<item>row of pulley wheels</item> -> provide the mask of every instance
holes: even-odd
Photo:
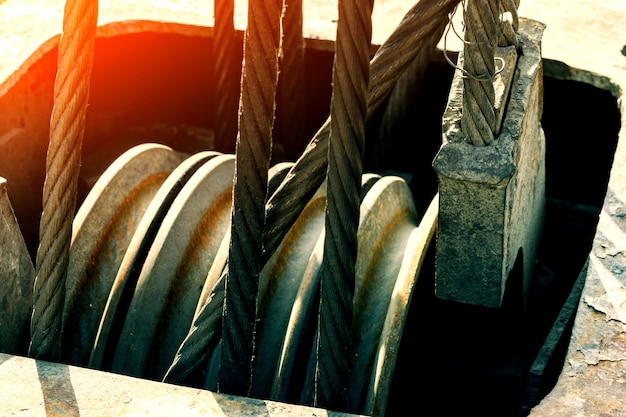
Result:
[[[160,144],[143,144],[130,149],[118,158],[100,177],[79,209],[74,221],[63,319],[62,360],[69,363],[162,381],[203,303],[223,303],[223,283],[219,278],[227,262],[235,156],[213,151],[184,154]],[[363,176],[354,303],[353,350],[348,397],[351,404],[366,414],[383,413],[411,295],[426,251],[434,233],[437,209],[437,196],[420,221],[409,188],[401,177],[367,174]],[[326,189],[323,183],[262,270],[257,297],[257,336],[251,396],[285,401],[308,402],[312,387],[306,377],[315,340],[312,321],[323,251]],[[216,348],[207,366],[195,372],[203,380],[195,382],[209,389],[216,389],[220,349]],[[268,186],[275,187],[287,173],[292,163],[282,163],[271,167]]]

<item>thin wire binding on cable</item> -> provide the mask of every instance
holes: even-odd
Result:
[[[259,276],[261,268],[262,240],[265,216],[264,208],[267,196],[268,176],[271,153],[273,123],[278,74],[278,58],[280,43],[280,21],[282,9],[282,0],[258,0],[249,2],[248,19],[244,42],[244,64],[241,89],[239,131],[236,148],[236,159],[231,220],[231,237],[228,262],[229,266],[225,289],[221,349],[221,363],[219,373],[218,390],[237,395],[248,395],[251,379],[251,369],[254,347],[254,330]]]
[[[519,19],[517,9],[519,1],[509,0],[503,0],[503,8],[500,14],[500,24],[496,33],[493,37],[498,39],[498,46],[503,47],[511,45],[519,48],[519,42],[517,38],[517,32],[519,25]],[[449,23],[447,26],[443,36],[443,55],[448,64],[460,72],[462,76],[474,79],[478,81],[494,81],[497,75],[501,73],[505,68],[505,60],[499,57],[494,57],[495,61],[500,63],[493,76],[486,74],[475,75],[469,72],[464,68],[451,60],[448,54],[447,40],[449,35],[449,31],[452,30],[456,37],[463,42],[464,45],[470,43],[457,31],[453,20],[456,13],[456,7],[448,16]],[[464,8],[466,0],[461,2]]]
[[[460,0],[421,0],[410,9],[395,30],[379,49],[371,62],[367,114],[369,118],[383,102],[407,67],[416,59],[430,53],[440,40],[448,22],[447,17]],[[298,159],[288,175],[266,205],[266,222],[263,239],[263,264],[270,258],[297,217],[326,177],[330,121],[328,120],[312,139],[302,156]],[[204,365],[218,343],[222,325],[220,303],[216,302],[222,297],[226,272],[224,272],[211,295],[202,307],[191,328],[178,350],[174,360],[164,378],[164,382],[177,383],[188,382],[191,375]]]
[[[497,17],[499,8],[498,0],[479,1],[475,0],[468,0],[464,15],[466,28],[464,50],[464,71],[473,76],[463,78],[463,112],[461,118],[461,128],[465,138],[475,146],[485,146],[492,142],[496,133],[495,92],[492,80],[495,75],[495,65],[494,61],[497,39],[494,35],[498,29]]]
[[[342,410],[346,409],[346,399],[351,360],[351,337],[357,249],[357,232],[359,221],[360,187],[363,170],[362,163],[365,144],[365,126],[367,114],[367,92],[369,79],[373,0],[338,0],[339,9],[333,72],[330,127],[330,140],[328,150],[327,196],[325,226],[324,256],[321,269],[319,319],[317,334],[314,405],[329,409]]]
[[[68,0],[65,4],[62,33],[60,39],[58,58],[58,68],[54,88],[54,106],[51,114],[49,145],[46,161],[46,175],[43,192],[43,209],[40,225],[40,240],[36,258],[36,276],[34,286],[34,305],[31,323],[31,342],[28,355],[38,359],[59,360],[66,273],[69,261],[69,249],[71,238],[71,229],[76,206],[77,184],[89,91],[98,13],[98,0]]]
[[[237,133],[239,93],[239,66],[236,59],[236,34],[234,24],[234,0],[214,0],[214,53],[215,59],[214,70],[215,92],[214,97],[215,115],[214,120],[215,130],[216,148],[222,152],[229,153],[234,152]]]
[[[457,31],[453,20],[456,13],[456,9],[450,13],[448,18],[449,22],[448,26],[447,26],[443,36],[443,55],[448,64],[460,72],[462,77],[471,78],[478,81],[488,81],[493,82],[498,74],[499,74],[505,69],[505,61],[499,57],[494,57],[495,62],[500,62],[500,67],[496,69],[493,75],[487,74],[479,74],[475,75],[451,60],[448,54],[447,40],[449,35],[450,30],[452,30],[456,37],[463,42],[463,46],[470,43]],[[503,39],[504,37],[503,32],[500,32],[500,26],[497,31],[493,36],[494,39]],[[462,0],[463,7],[465,8],[466,0]]]

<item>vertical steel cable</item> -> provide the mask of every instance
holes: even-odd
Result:
[[[327,197],[325,228],[324,257],[321,270],[318,339],[316,350],[315,389],[315,405],[336,410],[344,410],[346,406],[346,396],[351,360],[351,338],[357,245],[357,232],[359,221],[360,187],[363,168],[362,164],[365,142],[365,125],[367,113],[367,95],[370,67],[370,53],[372,30],[371,14],[374,0],[340,0],[333,72],[333,85],[331,101],[330,137],[328,152]]]
[[[214,93],[215,117],[214,121],[216,148],[222,152],[229,153],[234,152],[237,133],[239,90],[239,76],[235,50],[236,46],[236,34],[234,24],[234,0],[214,0],[214,55],[215,59],[214,70],[215,94]]]
[[[229,250],[229,273],[226,280],[222,333],[221,364],[219,374],[219,390],[230,394],[247,395],[249,390],[254,346],[254,328],[259,275],[261,268],[262,238],[265,215],[264,209],[267,196],[268,174],[271,153],[272,133],[278,73],[278,55],[280,44],[280,20],[282,9],[282,0],[257,0],[249,2],[248,11],[248,21],[244,43],[244,61],[240,105],[239,134],[236,147],[236,162],[231,220],[231,238]]]
[[[305,144],[305,117],[306,113],[305,102],[305,44],[302,30],[303,22],[302,0],[285,0],[282,22],[282,40],[280,70],[277,94],[277,135],[286,146],[285,155],[288,160],[295,160],[300,154]]]
[[[69,261],[69,251],[72,224],[76,206],[77,184],[89,91],[98,13],[98,0],[69,0],[65,3],[63,26],[58,53],[58,68],[54,88],[54,105],[51,116],[49,146],[46,162],[46,176],[43,193],[43,209],[40,225],[40,241],[36,257],[36,277],[34,285],[34,305],[31,323],[31,341],[29,356],[47,360],[59,360],[66,273]]]
[[[464,16],[466,31],[463,57],[464,61],[463,68],[465,76],[463,80],[463,112],[461,118],[461,128],[466,140],[476,146],[484,146],[489,144],[493,141],[496,134],[495,92],[493,82],[493,78],[496,72],[494,58],[498,38],[499,0],[480,1],[476,0],[468,0]]]

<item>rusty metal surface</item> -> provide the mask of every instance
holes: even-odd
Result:
[[[214,261],[210,268],[199,299],[194,316],[194,321],[206,303],[217,303],[219,309],[223,303],[223,292],[224,284],[222,273],[227,262],[229,253],[230,237],[231,230],[229,226],[226,232]],[[218,377],[220,354],[221,350],[218,344],[211,356],[208,363],[204,380],[204,387],[208,389],[216,390]],[[270,167],[268,174],[268,193],[272,193],[277,188],[293,166],[293,162],[281,162]],[[265,395],[258,398],[263,398],[268,397]],[[276,344],[272,345],[275,349]]]
[[[384,176],[376,182],[365,196],[360,207],[360,220],[358,232],[358,251],[355,270],[356,274],[352,331],[352,365],[348,388],[348,401],[350,410],[362,410],[370,387],[371,376],[374,371],[376,354],[380,348],[379,343],[393,291],[399,276],[408,240],[419,221],[411,193],[405,181],[396,176]],[[390,384],[391,380],[378,381],[380,385]]]
[[[417,227],[413,229],[405,245],[404,254],[398,275],[391,296],[375,358],[365,400],[364,414],[383,416],[390,392],[392,378],[396,363],[396,359],[401,340],[405,329],[405,324],[415,285],[428,249],[432,243],[438,221],[438,193],[432,200]]]
[[[144,264],[129,308],[113,359],[112,371],[130,375],[162,378],[173,359],[177,349],[187,333],[208,271],[229,225],[232,198],[231,194],[235,163],[235,155],[221,155],[206,162],[189,180],[176,198],[163,221]]]
[[[113,351],[117,340],[142,268],[151,246],[166,214],[183,187],[193,174],[208,160],[222,154],[214,151],[205,151],[193,155],[187,158],[171,172],[152,199],[132,236],[116,274],[100,323],[98,331],[89,360],[89,366],[95,368],[110,367],[110,358],[107,358],[107,366],[103,364],[105,351]],[[108,352],[109,357],[114,352]]]
[[[427,248],[434,233],[437,216],[437,199],[431,204],[423,222],[419,222],[410,190],[404,181],[397,177],[366,175],[363,179],[366,191],[361,207],[361,220],[359,228],[359,253],[357,258],[355,304],[355,319],[353,329],[354,353],[349,391],[353,409],[364,409],[383,414],[403,325],[414,286]],[[306,207],[264,270],[260,287],[258,352],[253,373],[252,395],[293,401],[289,389],[296,377],[294,371],[310,353],[302,341],[311,340],[310,329],[307,325],[310,316],[316,314],[312,306],[323,252],[325,190],[323,186]],[[310,389],[305,382],[305,392]]]
[[[252,396],[267,397],[273,384],[277,383],[276,369],[281,357],[281,347],[288,343],[286,337],[289,320],[296,303],[299,291],[305,283],[313,284],[310,265],[315,247],[324,227],[324,217],[326,198],[326,186],[324,182],[308,203],[273,255],[264,267],[260,275],[257,313],[259,320],[257,327],[257,351],[252,374]],[[291,343],[297,343],[297,339]]]
[[[322,229],[310,256],[294,301],[285,333],[284,341],[281,347],[280,356],[271,388],[271,397],[286,402],[289,398],[291,385],[296,378],[296,368],[309,356],[311,347],[299,341],[312,337],[306,332],[311,331],[311,316],[318,313],[313,309],[316,286],[319,280],[319,276],[323,255],[325,233]]]
[[[99,179],[79,209],[74,219],[66,286],[66,296],[63,314],[63,358],[77,364],[87,364],[102,314],[116,274],[132,235],[154,195],[170,173],[181,162],[181,156],[168,147],[156,144],[145,144],[130,150],[120,157]]]

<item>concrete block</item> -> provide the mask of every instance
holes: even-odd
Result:
[[[520,256],[524,272],[524,292],[527,292],[542,227],[545,198],[545,140],[541,126],[543,88],[542,77],[541,38],[545,27],[542,23],[522,18],[518,34],[521,47],[511,86],[509,101],[504,113],[501,132],[489,146],[475,147],[466,141],[461,132],[461,120],[463,88],[461,75],[458,69],[452,83],[447,107],[443,116],[443,143],[433,163],[438,179],[440,196],[439,221],[437,233],[435,291],[438,298],[489,307],[499,307],[502,301],[508,276]],[[459,58],[462,63],[462,52]]]

